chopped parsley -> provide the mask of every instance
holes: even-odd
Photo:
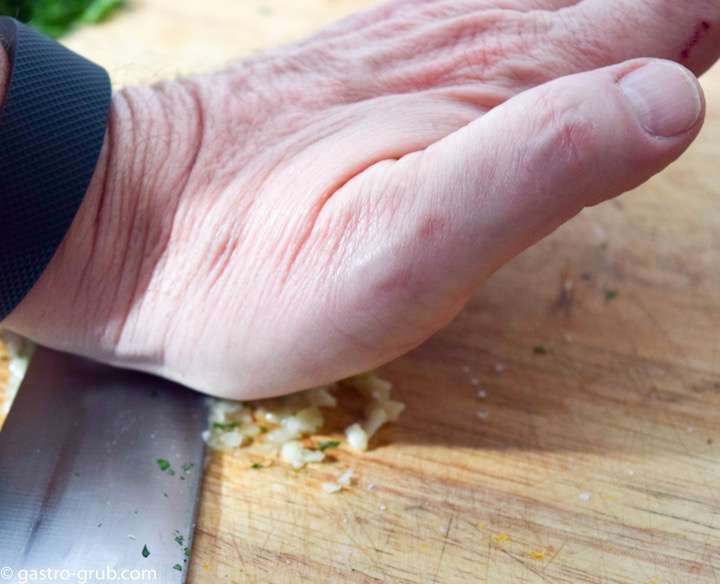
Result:
[[[256,469],[256,470],[264,468],[262,467],[264,466],[260,463],[256,463],[258,462],[254,463],[251,466],[252,469]]]
[[[143,558],[147,558],[150,556],[150,552],[146,544],[143,548],[142,550],[142,554]]]
[[[319,444],[318,449],[319,451],[324,452],[329,449],[339,447],[341,443],[337,440],[326,440],[328,441],[323,441]]]
[[[171,463],[167,459],[159,458],[156,462],[161,471],[166,473],[171,476],[175,476],[175,471],[172,467]]]
[[[616,290],[605,290],[605,297],[606,301],[611,301],[617,298],[619,294],[620,293]]]
[[[184,542],[184,538],[178,531],[177,534],[175,538],[174,538],[176,543],[181,546],[183,546]]]
[[[213,428],[225,432],[231,431],[236,428],[240,425],[236,422],[230,422],[226,423],[218,422],[213,422]]]
[[[543,345],[538,345],[533,348],[533,353],[537,355],[545,355],[549,352],[548,351]]]
[[[175,564],[173,567],[174,570],[181,572],[183,571],[183,566],[178,563],[179,564]]]
[[[185,463],[187,464],[183,464],[181,468],[184,473],[187,475],[194,466],[194,464],[192,463]]]

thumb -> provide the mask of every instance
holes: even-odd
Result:
[[[394,170],[399,173],[409,202],[397,238],[404,239],[403,250],[421,246],[409,260],[414,264],[415,281],[427,284],[426,288],[442,295],[442,282],[468,290],[506,261],[546,235],[587,206],[593,205],[640,185],[679,156],[699,133],[705,109],[702,91],[692,72],[670,61],[644,59],[565,77],[522,93],[416,155],[399,160]],[[438,240],[428,245],[428,225],[447,226],[447,230],[437,229]]]
[[[640,185],[679,156],[698,134],[704,115],[704,101],[698,81],[688,70],[670,61],[642,59],[558,79],[516,96],[490,112],[424,150],[377,167],[387,181],[382,205],[366,203],[376,210],[365,241],[373,242],[373,252],[357,253],[352,270],[362,274],[360,290],[351,285],[347,295],[359,308],[370,307],[376,322],[401,321],[411,323],[410,331],[436,330],[456,314],[478,284],[509,259],[553,230],[585,208]],[[370,174],[370,185],[377,185],[376,174]],[[360,189],[366,198],[371,189]]]

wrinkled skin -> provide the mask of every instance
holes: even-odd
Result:
[[[696,110],[696,120],[686,125],[675,119],[672,135],[647,132],[618,87],[621,79],[648,64],[650,57],[679,61],[697,75],[708,69],[720,52],[720,0],[396,0],[348,18],[301,43],[268,52],[217,74],[122,90],[114,96],[109,130],[94,179],[74,224],[41,280],[2,325],[44,344],[124,366],[155,372],[211,394],[243,398],[273,395],[327,382],[384,363],[415,347],[454,317],[478,285],[501,265],[589,205],[606,200],[640,184],[679,156],[701,129],[703,102],[691,74],[671,64],[678,96],[670,111]]]

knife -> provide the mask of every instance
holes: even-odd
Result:
[[[0,435],[0,582],[23,582],[44,570],[45,580],[77,582],[142,581],[178,584],[185,581],[205,455],[202,433],[207,427],[206,397],[178,385],[140,372],[126,371],[47,349],[37,348]]]

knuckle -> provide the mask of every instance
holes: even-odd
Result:
[[[587,114],[581,98],[564,88],[550,86],[540,91],[535,111],[539,112],[536,131],[539,138],[538,159],[545,161],[559,161],[565,166],[569,166],[584,174],[589,170],[587,162],[593,158],[587,154],[594,148],[596,129],[594,120]]]

